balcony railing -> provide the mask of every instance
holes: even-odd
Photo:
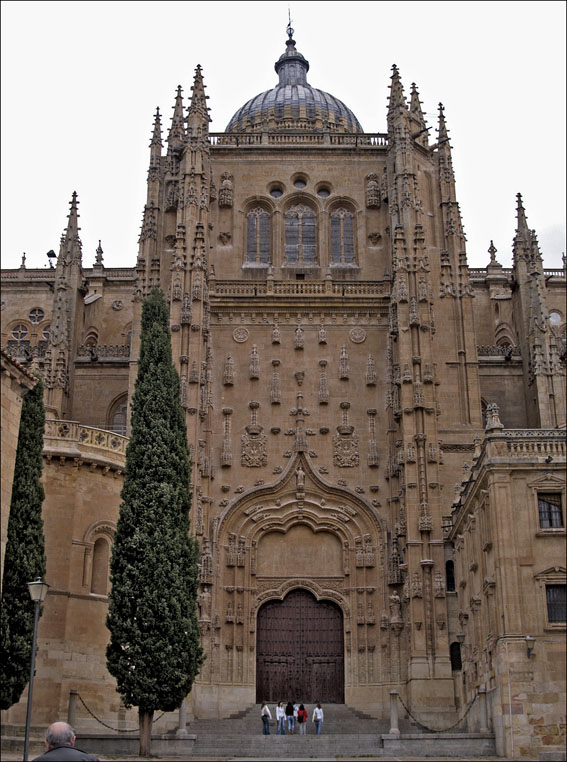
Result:
[[[209,137],[211,146],[228,147],[279,146],[286,145],[312,145],[354,148],[386,148],[388,144],[388,134],[378,133],[357,134],[343,133],[292,132],[278,133],[264,132],[266,133],[210,133]]]
[[[326,281],[275,281],[269,280],[257,281],[215,280],[210,282],[210,295],[214,297],[234,297],[273,296],[297,297],[314,296],[341,296],[348,297],[381,296],[388,296],[390,292],[390,281],[342,281],[338,282]]]
[[[124,468],[126,449],[129,439],[118,433],[80,424],[75,421],[48,418],[45,423],[44,436],[44,454],[54,457],[70,457],[78,461],[86,459],[102,465],[106,464],[120,468]]]

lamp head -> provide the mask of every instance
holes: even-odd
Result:
[[[44,601],[47,594],[49,588],[48,584],[42,581],[41,577],[38,577],[35,581],[27,583],[28,588],[31,599],[35,602],[40,603]]]
[[[527,655],[528,659],[530,658],[535,646],[536,640],[536,638],[528,635],[525,638],[525,640],[527,648]]]

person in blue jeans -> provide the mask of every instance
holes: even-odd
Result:
[[[279,701],[275,711],[276,719],[276,735],[286,735],[285,726],[285,711],[282,705],[282,701]]]
[[[294,712],[294,708],[293,704],[290,700],[286,705],[285,712],[287,723],[287,730],[289,734],[294,734],[295,724]]]
[[[315,724],[316,731],[316,735],[321,735],[321,727],[323,722],[324,716],[322,708],[320,703],[317,703],[316,707],[314,708],[312,720]]]
[[[270,728],[269,723],[272,718],[271,713],[268,706],[266,702],[263,702],[261,709],[261,717],[263,725],[262,732],[265,736],[270,734]]]

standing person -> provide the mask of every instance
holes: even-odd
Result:
[[[70,760],[88,762],[86,761],[98,762],[98,758],[92,755],[86,753],[75,747],[75,743],[76,737],[73,729],[67,722],[55,722],[48,727],[45,734],[45,743],[46,751],[40,756],[35,758],[34,762],[36,760],[57,762]]]
[[[321,735],[321,727],[323,722],[324,716],[322,708],[320,703],[318,703],[314,709],[312,720],[315,724],[316,730],[316,735]]]
[[[306,726],[308,715],[303,704],[300,704],[297,715],[297,721],[299,725],[299,731],[300,735],[306,735]]]
[[[287,728],[289,733],[292,734],[294,733],[295,722],[294,721],[294,709],[292,701],[288,701],[285,709],[285,713],[287,721]]]
[[[262,734],[266,735],[270,735],[270,727],[269,723],[272,718],[271,713],[268,706],[266,702],[263,702],[261,708],[261,717],[263,725],[262,730]]]
[[[275,710],[276,720],[276,735],[286,735],[285,726],[285,711],[282,705],[282,702],[280,701],[277,706]]]

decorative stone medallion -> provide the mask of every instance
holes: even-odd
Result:
[[[363,328],[359,327],[353,327],[349,333],[351,341],[358,344],[364,342],[366,338],[366,332]]]
[[[249,336],[249,332],[246,328],[241,326],[234,329],[233,334],[233,339],[238,343],[243,343],[247,340]]]

